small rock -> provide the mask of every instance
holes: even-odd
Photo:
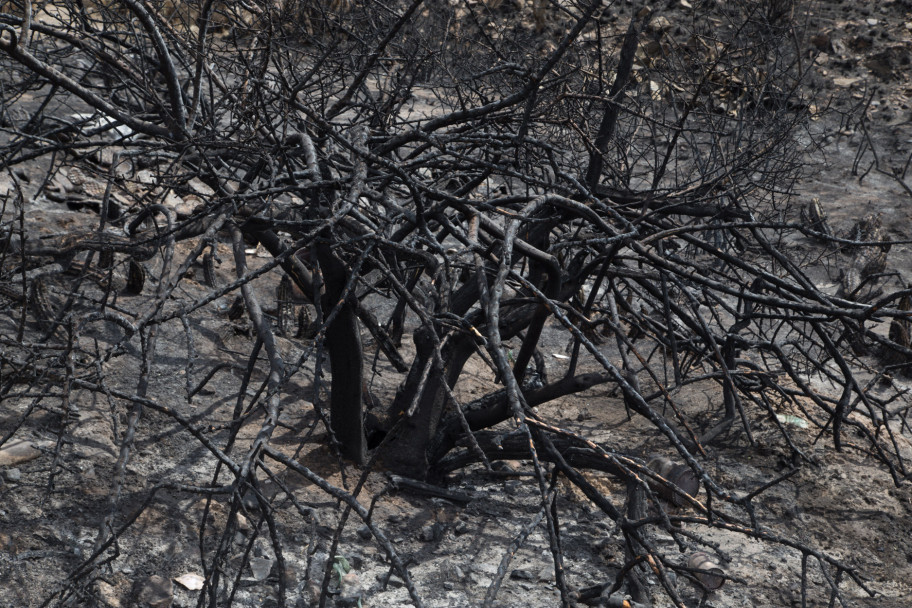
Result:
[[[426,542],[439,541],[443,536],[445,526],[437,521],[436,523],[425,526],[420,530],[418,536],[419,540]]]
[[[189,208],[191,213],[200,211],[201,209],[205,207],[205,202],[200,197],[191,194],[183,196],[184,202]]]
[[[454,531],[456,535],[463,535],[469,531],[468,523],[463,520],[459,520],[454,527]]]
[[[240,513],[236,514],[237,525],[237,529],[242,532],[248,532],[252,529],[249,520],[243,515]]]
[[[100,597],[106,606],[113,608],[121,608],[123,605],[115,587],[104,581],[97,581],[97,590]]]
[[[455,585],[451,582],[447,581],[448,582],[444,582],[442,586],[446,590],[451,591],[455,589]]]
[[[275,560],[264,557],[254,557],[250,559],[250,568],[254,578],[258,582],[266,579],[269,575]]]
[[[170,579],[156,575],[152,575],[141,586],[138,596],[139,604],[151,608],[170,608],[173,600],[173,587]]]
[[[188,181],[188,185],[196,194],[209,197],[214,195],[215,191],[201,180],[195,177]]]
[[[649,25],[649,30],[659,33],[663,33],[668,31],[672,29],[672,25],[671,21],[667,18],[663,16],[659,16],[654,18]]]
[[[22,474],[20,469],[14,467],[9,469],[4,472],[4,476],[7,481],[14,483],[21,481]]]
[[[173,579],[173,580],[186,589],[193,591],[202,589],[205,579],[200,575],[193,573],[187,573]]]
[[[491,469],[494,471],[509,473],[516,473],[516,468],[512,467],[510,463],[506,461],[494,461],[491,465]]]
[[[260,506],[254,491],[248,491],[243,494],[242,498],[242,502],[243,506],[248,512],[257,513],[259,512]]]
[[[861,82],[861,79],[857,77],[838,77],[833,79],[834,85],[841,87],[850,87],[855,84]]]
[[[515,569],[510,573],[510,578],[516,580],[533,580],[533,575],[529,570],[523,569]]]
[[[509,495],[516,495],[522,487],[523,483],[521,480],[509,480],[504,483],[504,488],[505,492]]]
[[[136,178],[139,182],[139,183],[148,185],[156,183],[156,178],[153,172],[148,169],[143,169],[136,174]]]
[[[356,533],[360,539],[367,541],[371,539],[372,535],[370,529],[367,525],[363,525],[357,529]]]
[[[42,454],[36,442],[23,440],[12,440],[4,444],[0,449],[0,466],[8,466],[23,463],[38,458]]]
[[[93,159],[100,164],[104,166],[110,166],[113,161],[115,151],[113,147],[105,146],[92,155]]]

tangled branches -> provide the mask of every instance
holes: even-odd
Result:
[[[785,12],[761,10],[764,3],[730,3],[677,26],[647,10],[620,15],[628,25],[617,32],[607,25],[619,14],[598,2],[569,2],[556,11],[562,34],[555,38],[498,21],[496,13],[471,3],[354,4],[319,10],[303,2],[183,3],[174,11],[136,0],[100,3],[8,3],[0,17],[0,50],[4,52],[2,165],[12,181],[2,219],[2,293],[10,314],[2,352],[2,396],[25,404],[2,435],[5,442],[41,410],[57,417],[48,491],[65,469],[68,436],[80,424],[72,394],[89,394],[110,405],[117,453],[97,540],[46,601],[72,605],[97,592],[98,577],[118,558],[120,540],[160,493],[205,497],[198,546],[205,582],[199,605],[233,601],[243,568],[230,560],[239,512],[260,522],[278,564],[277,602],[287,598],[283,516],[315,518],[277,470],[299,474],[347,507],[331,539],[333,556],[350,512],[361,518],[418,605],[423,601],[397,548],[358,498],[373,467],[435,484],[468,465],[510,458],[525,461],[537,482],[538,497],[564,605],[573,596],[563,566],[555,480],[563,477],[619,527],[625,563],[604,594],[624,589],[636,602],[649,603],[651,583],[678,606],[684,603],[671,574],[695,574],[655,544],[656,530],[670,533],[681,550],[711,544],[699,530],[726,530],[790,547],[817,561],[836,598],[843,573],[865,587],[853,567],[761,526],[753,500],[797,468],[751,492],[733,491],[705,468],[710,445],[754,439],[757,424],[773,424],[794,468],[815,461],[780,415],[795,412],[840,450],[849,447],[874,456],[899,485],[910,476],[901,435],[909,426],[893,405],[899,394],[873,390],[889,370],[871,368],[871,353],[887,347],[907,366],[910,344],[874,331],[874,324],[908,323],[907,290],[865,300],[826,292],[811,279],[793,243],[811,237],[857,247],[880,247],[880,241],[828,236],[799,219],[790,197],[810,150],[800,46]],[[559,426],[542,405],[599,386],[616,391],[605,409],[622,408],[654,431],[654,444],[684,463],[707,495],[702,502],[650,468],[641,446],[611,444]],[[180,429],[206,473],[163,472],[137,505],[123,501],[135,448],[149,428],[150,410]],[[97,226],[74,235],[41,235],[28,216],[30,203],[52,199],[99,212]],[[317,430],[363,473],[352,489],[342,489],[295,458]],[[313,383],[314,421],[290,453],[275,443],[302,377]],[[208,412],[235,401],[228,423],[208,424],[191,406],[226,368],[243,373],[229,393],[204,398]],[[242,354],[213,359],[211,314],[221,305],[236,331],[247,334]],[[315,316],[299,341],[286,330],[291,285]],[[624,485],[622,502],[593,486],[583,470],[604,471]],[[162,362],[162,339],[187,345],[180,388],[171,346]],[[287,277],[278,302],[261,285],[275,270]],[[370,392],[373,381],[399,387],[385,401]],[[720,407],[695,407],[694,390],[710,395]],[[332,570],[328,562],[319,601],[324,604]],[[660,494],[691,511],[669,511]],[[44,173],[24,184],[24,166]],[[554,364],[544,351],[567,347]],[[259,390],[250,384],[265,367]]]

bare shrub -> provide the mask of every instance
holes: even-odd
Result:
[[[3,108],[2,165],[11,183],[2,218],[3,396],[35,403],[4,422],[4,442],[47,412],[56,417],[48,491],[65,471],[66,435],[80,424],[67,395],[82,390],[109,404],[118,452],[93,550],[66,568],[46,602],[75,605],[94,593],[101,571],[118,557],[119,541],[159,492],[201,495],[217,517],[199,524],[204,603],[231,603],[241,568],[228,559],[237,514],[257,507],[279,561],[283,550],[279,515],[307,509],[261,491],[276,466],[298,472],[364,520],[419,606],[422,596],[394,548],[358,497],[365,477],[350,489],[335,487],[274,444],[295,379],[306,378],[317,415],[296,449],[313,442],[316,428],[366,475],[373,466],[423,481],[439,481],[458,468],[510,457],[524,461],[538,483],[563,602],[572,594],[562,573],[555,482],[563,477],[618,525],[626,562],[613,586],[647,603],[647,578],[678,605],[682,604],[669,573],[693,574],[653,540],[657,530],[668,532],[683,549],[709,544],[696,530],[725,529],[793,548],[825,572],[828,594],[838,597],[843,574],[865,587],[853,568],[805,544],[774,536],[758,524],[754,499],[795,469],[752,492],[732,491],[706,471],[708,446],[753,439],[758,420],[773,424],[794,468],[812,460],[776,414],[796,411],[837,449],[859,449],[876,457],[898,485],[910,474],[896,438],[906,423],[889,408],[894,399],[869,390],[886,375],[859,354],[882,343],[907,356],[910,348],[873,332],[870,325],[908,317],[896,292],[865,303],[824,293],[809,279],[794,240],[821,234],[799,220],[791,196],[814,142],[798,37],[784,11],[752,2],[709,3],[689,21],[581,2],[562,3],[547,14],[560,37],[539,34],[545,16],[535,2],[538,29],[497,18],[490,3],[359,2],[342,8],[307,2],[180,3],[174,11],[151,2],[125,0],[100,4],[15,2],[0,16]],[[539,405],[598,386],[611,387],[616,398],[604,407],[624,408],[654,429],[653,442],[686,466],[708,498],[686,497],[648,467],[648,456],[559,427]],[[153,442],[162,419],[174,424],[211,464],[204,479],[165,471],[127,505],[122,494],[137,441]],[[286,274],[314,309],[313,338],[290,357],[282,302],[265,299],[255,280],[274,269]],[[68,234],[42,234],[29,221],[27,199],[55,196],[72,206],[98,209],[93,227]],[[234,299],[250,324],[232,330],[249,333],[242,356],[201,357],[215,303]],[[618,504],[580,473],[588,469],[605,471],[628,486],[627,502]],[[206,383],[233,365],[244,375],[232,395],[204,396]],[[234,422],[212,428],[188,404],[213,408],[234,399]],[[186,344],[181,382],[174,361],[159,361],[162,339]],[[368,393],[379,368],[399,389],[384,402]],[[544,342],[566,346],[557,378]],[[693,408],[693,387],[714,398],[713,408]],[[45,175],[25,185],[19,170],[38,163]],[[253,437],[237,438],[254,411],[262,423]],[[472,358],[490,371],[482,382],[466,371]],[[619,18],[630,24],[622,37],[603,25]],[[875,247],[875,243],[822,235],[834,242]],[[667,510],[661,493],[690,509]],[[272,257],[261,264],[250,253],[255,246]],[[285,602],[285,572],[279,572],[279,598]],[[265,370],[260,388],[251,385],[257,368]]]

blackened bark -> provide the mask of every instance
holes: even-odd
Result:
[[[600,179],[604,162],[603,155],[607,152],[608,146],[615,130],[619,111],[619,97],[627,86],[633,65],[640,32],[645,23],[639,23],[635,17],[630,23],[621,51],[616,74],[595,142],[596,149],[590,154],[589,164],[585,177],[585,182],[590,191],[595,191]]]
[[[393,471],[405,476],[423,480],[427,475],[428,467],[427,452],[430,440],[435,433],[445,405],[446,391],[443,370],[432,369],[412,415],[399,426],[396,436],[392,438],[384,456],[385,465]],[[416,357],[406,380],[399,390],[389,412],[388,423],[394,423],[407,413],[420,386],[424,370],[434,353],[435,341],[431,333],[435,328],[421,326],[413,333],[416,347]],[[455,381],[474,349],[471,336],[467,335],[441,354],[447,366],[447,375]],[[464,315],[478,299],[476,281],[470,281],[454,294],[451,309],[458,315]]]
[[[361,339],[354,305],[347,301],[342,303],[339,311],[327,328],[325,342],[330,358],[332,376],[330,410],[330,423],[332,431],[341,448],[342,454],[360,464],[366,462],[367,450],[362,401],[362,382],[363,360],[361,354]],[[321,303],[325,319],[339,303],[348,279],[348,272],[343,262],[333,254],[328,244],[317,245],[317,255],[324,279],[325,293]]]
[[[479,430],[491,427],[509,418],[511,413],[506,390],[502,389],[466,405],[464,415],[472,431]],[[529,406],[533,407],[563,396],[580,392],[609,380],[609,375],[601,373],[588,373],[563,379],[538,389],[524,390],[524,397]],[[459,418],[455,414],[446,418],[442,423],[431,445],[431,460],[432,465],[446,455],[455,445],[463,430]]]

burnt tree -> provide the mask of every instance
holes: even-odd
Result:
[[[631,12],[593,0],[567,3],[555,11],[553,31],[511,25],[473,3],[340,3],[322,10],[307,2],[179,2],[175,10],[138,0],[4,4],[0,19],[2,122],[0,162],[11,183],[0,220],[0,286],[7,317],[0,396],[58,381],[115,401],[129,410],[111,495],[111,514],[121,513],[120,491],[144,410],[170,417],[217,462],[208,481],[168,487],[224,501],[232,515],[258,502],[278,556],[282,551],[273,511],[256,475],[277,462],[303,475],[364,519],[419,606],[421,598],[398,554],[354,494],[333,486],[272,445],[283,421],[282,399],[296,374],[311,377],[316,418],[334,449],[359,465],[379,466],[419,481],[439,481],[454,470],[507,457],[528,461],[542,489],[542,505],[565,605],[571,592],[562,576],[557,508],[548,495],[549,478],[564,477],[620,527],[627,563],[612,586],[646,602],[644,563],[668,597],[682,605],[668,573],[690,571],[654,545],[649,530],[660,526],[677,535],[682,523],[739,531],[767,542],[781,542],[758,527],[751,498],[720,486],[703,467],[706,446],[725,441],[753,442],[752,423],[775,423],[794,463],[809,461],[776,413],[794,408],[839,450],[849,429],[900,485],[910,473],[896,439],[908,426],[892,395],[870,390],[878,380],[908,364],[908,296],[879,274],[866,281],[881,292],[827,293],[813,282],[795,240],[822,239],[820,246],[888,251],[883,239],[823,233],[820,221],[802,221],[792,194],[816,146],[801,35],[785,2],[708,3],[676,23],[641,6]],[[227,318],[248,317],[251,336],[231,426],[211,429],[155,395],[156,335],[177,325],[188,343],[186,399],[199,399],[208,380],[236,363],[194,368],[195,321],[213,301],[240,294]],[[646,421],[712,499],[697,502],[648,466],[648,459],[558,426],[536,407],[600,385],[616,392],[605,405]],[[251,284],[274,269],[285,274],[314,309],[313,338],[297,360],[287,359],[277,342],[283,305],[264,300]],[[28,224],[28,204],[43,197],[97,213],[96,229],[68,235],[41,235]],[[115,528],[107,519],[92,550],[48,601],[76,604],[131,523]],[[232,529],[228,523],[202,557],[206,583],[200,605],[235,597],[226,548]],[[628,505],[616,504],[589,483],[581,469],[605,470],[628,486]],[[828,591],[837,597],[842,573],[865,585],[848,565],[799,543],[794,547],[834,576]],[[368,389],[379,360],[399,375],[396,396],[379,404]],[[107,376],[105,367],[127,351],[142,364],[134,387]],[[265,415],[254,441],[235,451],[238,430],[256,409]],[[697,416],[684,394],[695,385],[718,397],[717,405]],[[469,363],[489,371],[481,396],[466,399]],[[233,278],[217,278],[213,265],[219,243],[231,247]],[[666,513],[654,487],[694,509],[694,515]],[[203,272],[206,295],[180,299],[192,272]],[[881,348],[891,352],[892,367],[866,371]],[[22,170],[38,163],[44,176],[25,184]],[[542,344],[567,346],[556,365]],[[249,386],[259,365],[268,368],[259,391]],[[252,247],[268,252],[269,262],[252,266]],[[901,328],[885,336],[872,327],[886,323]],[[53,410],[75,426],[65,403]]]

